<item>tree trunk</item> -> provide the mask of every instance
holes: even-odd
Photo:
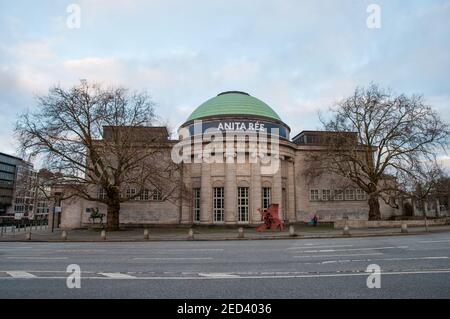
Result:
[[[370,196],[368,201],[369,207],[369,220],[380,220],[381,218],[380,206],[378,197],[374,196]]]
[[[120,229],[119,216],[120,208],[120,204],[119,202],[111,204],[108,204],[107,209],[107,230],[114,231],[118,230]]]

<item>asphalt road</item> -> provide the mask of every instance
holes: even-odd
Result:
[[[0,298],[450,298],[450,233],[407,236],[362,238],[271,240],[114,243],[48,243],[0,242]],[[67,278],[70,274],[66,271],[69,264],[78,264],[81,270],[81,288],[69,289],[66,284]],[[381,269],[381,288],[367,288],[368,274],[366,270],[369,264],[378,264]]]

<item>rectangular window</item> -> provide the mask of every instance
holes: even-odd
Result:
[[[271,188],[269,187],[263,187],[262,190],[262,209],[267,209],[271,203]]]
[[[213,218],[214,222],[223,222],[224,220],[224,188],[222,187],[215,187],[213,190]]]
[[[200,222],[200,197],[201,191],[200,193],[200,188],[194,188],[193,191],[193,214],[194,222]]]
[[[319,190],[317,189],[311,189],[310,192],[310,201],[316,201],[320,200]]]
[[[359,201],[363,201],[367,200],[366,192],[361,189],[357,189],[356,192],[356,199]]]
[[[128,188],[126,191],[126,198],[129,199],[133,197],[136,193],[136,189],[132,188]]]
[[[334,192],[334,200],[341,201],[342,201],[344,196],[343,195],[343,190],[341,189],[335,189]]]
[[[345,200],[347,200],[351,201],[355,200],[355,190],[353,189],[346,189],[345,192]]]
[[[49,210],[47,203],[48,202],[38,202],[37,205],[36,213],[39,214],[48,214]]]
[[[143,189],[140,195],[139,200],[144,201],[148,201],[150,198],[150,191],[148,189],[144,189],[144,191]]]
[[[105,189],[101,188],[98,191],[98,199],[105,200],[106,198],[106,193]]]
[[[161,190],[157,189],[156,188],[153,192],[152,196],[152,200],[157,201],[162,201],[162,194]]]
[[[327,189],[323,189],[325,190],[322,190],[322,200],[326,201],[330,201],[332,199],[331,196],[331,190]]]
[[[238,187],[238,221],[241,222],[248,222],[249,218],[249,188],[247,187]]]

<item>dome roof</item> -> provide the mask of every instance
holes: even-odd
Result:
[[[228,91],[219,94],[215,97],[208,100],[195,109],[186,122],[209,117],[236,115],[248,115],[261,117],[283,122],[278,115],[270,106],[258,99],[244,92],[236,91]]]

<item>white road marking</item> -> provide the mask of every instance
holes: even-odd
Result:
[[[434,241],[419,241],[419,243],[450,243],[450,240],[436,240]]]
[[[308,249],[315,248],[313,249],[320,248],[334,248],[349,247],[353,247],[353,245],[330,245],[328,246],[315,246],[311,247],[311,246],[306,247],[304,246],[298,246],[286,248],[286,250],[291,250],[304,249]]]
[[[131,259],[136,260],[211,260],[215,258],[210,257],[136,257]]]
[[[15,278],[36,278],[36,276],[28,272],[24,271],[7,271],[6,273],[12,277]]]
[[[333,257],[339,257],[358,256],[364,256],[379,255],[383,255],[383,253],[367,253],[363,254],[337,254],[331,255],[333,254],[321,255],[310,255],[292,256],[295,258],[314,258]]]
[[[110,278],[117,279],[136,279],[137,277],[130,275],[122,273],[99,273],[99,274]]]
[[[271,275],[263,276],[259,275],[245,276],[240,276],[239,279],[285,279],[308,278],[335,277],[365,276],[369,275],[365,272],[340,273],[336,273],[309,274],[281,275]],[[132,280],[221,280],[236,279],[233,277],[227,277],[203,276],[193,277],[180,276],[172,277],[156,276],[154,277],[136,277]],[[431,269],[429,270],[419,270],[397,271],[392,271],[382,272],[383,275],[404,275],[427,274],[439,274],[450,273],[450,269]],[[116,280],[120,278],[107,277],[83,277],[83,280]],[[67,277],[33,277],[33,279],[48,279],[52,280],[57,279],[67,279]],[[16,278],[6,277],[0,277],[0,281],[6,279],[12,280]]]
[[[9,256],[4,258],[9,259],[17,259],[34,260],[64,260],[69,258],[67,257],[41,257],[23,256]]]
[[[426,260],[443,259],[447,259],[450,257],[444,256],[431,256],[429,257],[410,257],[400,258],[402,257],[397,258],[393,258],[377,259],[373,259],[376,260],[394,260],[392,261],[401,260]]]
[[[448,259],[448,257],[444,256],[440,257],[421,257],[401,258],[395,258],[367,259],[362,259],[356,260],[358,259],[352,260],[349,259],[345,260],[333,260],[323,261],[317,264],[325,264],[340,263],[361,262],[385,261],[396,261],[417,260],[431,260],[444,259]]]
[[[170,253],[191,252],[222,252],[225,250],[223,249],[171,249],[163,250],[159,249],[155,251],[151,251],[151,250],[148,252],[161,254]]]
[[[308,253],[325,252],[339,252],[350,251],[369,250],[376,250],[395,249],[405,249],[409,247],[407,246],[398,246],[396,247],[376,247],[360,248],[340,249],[332,249],[318,250],[314,250],[304,251],[304,253]]]
[[[26,272],[33,273],[67,273],[66,271],[56,270],[26,270]],[[83,271],[83,273],[95,273],[97,272],[91,271]],[[9,271],[1,270],[0,271],[0,272],[4,272],[6,273]]]
[[[200,276],[214,278],[240,278],[240,276],[235,274],[219,273],[199,273],[198,275]]]
[[[59,250],[55,250],[55,252],[103,252],[108,251],[105,249],[63,249]]]

